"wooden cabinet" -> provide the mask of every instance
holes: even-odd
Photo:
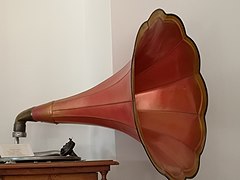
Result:
[[[0,164],[0,180],[98,180],[98,173],[102,175],[99,176],[101,180],[106,180],[107,173],[110,171],[110,165],[118,165],[118,162],[110,160],[103,160],[99,161],[86,161],[64,162],[49,162],[27,163],[5,164]]]

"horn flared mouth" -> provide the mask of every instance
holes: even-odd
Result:
[[[171,179],[182,179],[195,176],[199,167],[199,159],[204,147],[206,136],[206,130],[205,117],[207,102],[207,94],[205,84],[200,73],[200,58],[198,50],[195,44],[186,34],[182,21],[175,15],[167,14],[162,10],[158,8],[141,27],[138,33],[135,46],[132,63],[132,81],[134,102],[135,120],[136,125],[139,136],[148,156],[153,164],[159,172]]]

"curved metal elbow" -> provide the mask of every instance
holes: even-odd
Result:
[[[27,133],[26,132],[26,122],[29,121],[34,121],[32,117],[32,108],[28,108],[30,109],[25,110],[18,114],[15,120],[15,123],[14,124],[12,136],[16,138],[17,142],[19,138],[20,137],[26,137]]]

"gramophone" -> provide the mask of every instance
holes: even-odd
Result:
[[[170,14],[166,14],[163,10],[159,9],[154,11],[148,20],[142,24],[137,35],[132,60],[125,65],[121,70],[106,80],[89,90],[72,96],[30,108],[18,114],[15,121],[13,131],[13,136],[19,142],[19,137],[26,137],[26,121],[39,121],[53,123],[77,123],[102,126],[115,129],[125,133],[137,140],[142,144],[151,162],[157,170],[168,178],[181,180],[186,178],[195,176],[199,167],[200,156],[204,147],[206,135],[206,130],[205,117],[207,102],[207,93],[204,81],[200,73],[200,58],[198,50],[195,44],[191,38],[187,36],[182,21],[176,15]]]

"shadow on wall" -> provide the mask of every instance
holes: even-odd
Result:
[[[122,180],[124,179],[129,180],[141,180],[166,179],[166,178],[157,171],[151,163],[146,154],[143,147],[142,147],[141,143],[125,134],[124,134],[120,132],[116,131],[115,135],[116,137],[115,141],[116,143],[116,159],[119,160],[119,165],[115,167],[110,171],[112,171],[109,175],[109,179]],[[116,171],[118,175],[116,177]],[[143,173],[138,173],[140,172],[145,172]]]

